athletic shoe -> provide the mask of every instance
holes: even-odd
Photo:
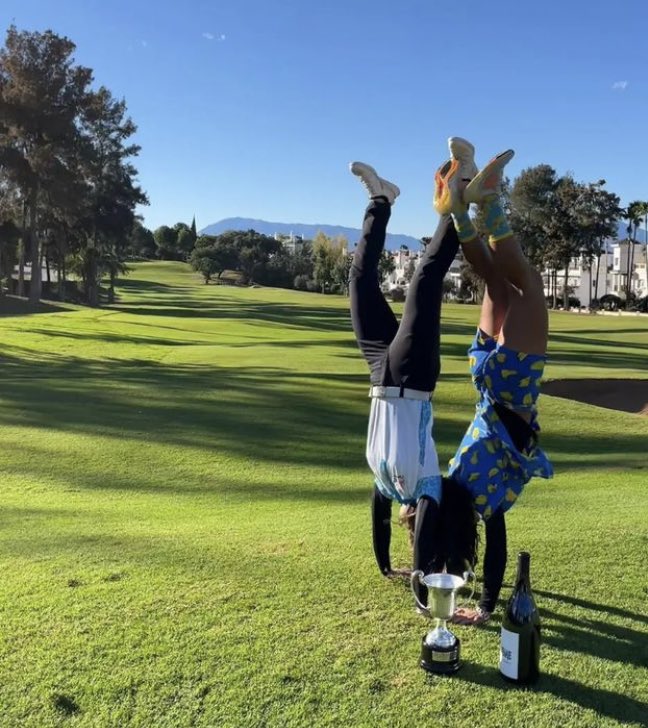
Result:
[[[448,143],[451,159],[455,159],[460,163],[459,174],[461,181],[466,182],[470,182],[478,173],[478,169],[474,161],[475,149],[473,145],[465,139],[458,137],[449,137]]]
[[[385,197],[388,201],[392,205],[400,193],[399,188],[394,184],[380,177],[377,173],[374,168],[367,164],[357,161],[350,164],[350,171],[355,175],[359,177],[362,183],[366,188],[370,198]]]
[[[490,160],[487,164],[466,187],[463,192],[463,198],[466,203],[482,203],[487,197],[501,194],[503,170],[506,165],[514,156],[514,151],[509,149]]]
[[[467,206],[463,198],[463,190],[468,182],[474,178],[478,171],[474,161],[474,146],[466,140],[459,137],[450,137],[448,142],[451,158],[436,171],[435,178],[434,207],[440,215],[446,215],[453,212],[458,213],[464,211]]]

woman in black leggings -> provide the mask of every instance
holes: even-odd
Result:
[[[395,185],[381,178],[371,166],[355,161],[351,166],[351,172],[359,177],[369,193],[370,203],[365,213],[362,237],[356,249],[350,272],[350,294],[352,323],[359,347],[370,368],[371,404],[366,456],[374,477],[372,506],[374,551],[379,568],[386,577],[403,573],[392,569],[389,555],[392,500],[416,509],[414,536],[414,568],[430,572],[434,559],[443,559],[435,545],[442,486],[442,479],[432,432],[433,414],[431,399],[440,371],[440,317],[444,278],[458,250],[459,241],[450,216],[443,216],[435,233],[427,245],[410,284],[400,325],[380,289],[378,267],[383,251],[391,206],[400,192]],[[421,587],[421,600],[426,599],[425,588]]]

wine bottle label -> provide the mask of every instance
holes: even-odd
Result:
[[[501,631],[500,655],[499,668],[501,673],[510,679],[517,680],[519,676],[519,634],[507,630],[503,627]]]

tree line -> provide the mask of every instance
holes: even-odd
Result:
[[[599,271],[601,256],[609,240],[616,239],[619,221],[626,220],[628,240],[635,242],[642,223],[648,235],[648,202],[636,201],[623,209],[618,195],[606,189],[604,180],[588,183],[576,181],[570,174],[561,176],[547,163],[524,169],[513,182],[505,181],[503,193],[504,204],[513,228],[530,260],[540,269],[548,271],[555,304],[559,293],[566,308],[570,292],[568,274],[571,260],[580,257],[592,271],[593,291],[598,290],[599,275],[607,275],[607,270]],[[213,279],[218,282],[226,270],[240,270],[242,283],[254,281],[262,284],[327,292],[345,292],[351,259],[346,239],[329,239],[320,232],[314,241],[308,241],[296,252],[291,252],[280,242],[250,230],[244,233],[231,231],[218,236],[199,236],[189,259],[194,269],[202,273],[206,283]],[[480,298],[483,285],[465,263],[462,267],[460,295]],[[632,275],[634,248],[632,244],[623,275],[627,297],[632,298]],[[380,264],[381,280],[395,268],[392,257],[385,252]],[[485,235],[485,227],[478,213],[475,220],[477,226]],[[412,269],[405,271],[405,278],[411,278]],[[558,271],[562,271],[562,281],[558,280]]]
[[[135,215],[136,206],[149,203],[138,183],[133,161],[141,149],[131,140],[137,128],[128,116],[125,101],[116,99],[105,86],[94,87],[93,71],[75,63],[73,42],[50,31],[29,32],[10,27],[0,54],[0,296],[5,281],[13,291],[37,303],[46,287],[46,296],[99,304],[100,283],[107,278],[107,300],[113,300],[116,277],[125,272],[128,258],[187,260],[206,282],[227,280],[323,292],[346,293],[351,257],[347,240],[319,234],[312,240],[293,245],[253,231],[230,231],[217,236],[199,235],[194,221],[148,230]],[[600,257],[609,238],[615,238],[619,221],[625,219],[628,240],[635,241],[642,223],[648,235],[648,202],[636,200],[623,209],[618,196],[605,188],[605,181],[578,182],[570,175],[561,176],[547,163],[524,169],[513,182],[505,182],[504,201],[514,229],[530,259],[540,268],[549,271],[554,297],[559,290],[566,306],[569,294],[568,275],[569,261],[580,256],[593,271],[593,288],[597,290]],[[462,271],[462,292],[479,293],[480,284],[466,265]],[[632,244],[623,273],[627,297],[631,298],[634,248]],[[384,253],[379,270],[382,278],[395,268],[391,255]],[[19,268],[16,282],[11,278],[15,267]]]
[[[19,269],[16,292],[38,303],[43,292],[42,269],[46,269],[46,287],[54,289],[51,272],[55,270],[56,290],[47,290],[48,297],[81,298],[91,305],[99,304],[99,283],[105,275],[110,278],[108,297],[114,296],[115,279],[124,269],[126,244],[133,231],[136,205],[148,204],[147,197],[136,181],[137,172],[132,162],[141,148],[130,141],[137,128],[128,116],[125,101],[116,99],[105,86],[94,87],[93,71],[74,62],[75,43],[48,30],[44,32],[21,31],[11,25],[0,53],[0,296],[3,290],[2,280],[12,283],[12,272],[17,264]],[[70,276],[81,282],[80,290]],[[30,269],[29,280],[25,276],[27,265]]]
[[[524,170],[507,189],[507,202],[512,226],[528,256],[540,269],[549,271],[555,303],[556,292],[560,291],[566,308],[569,296],[568,273],[570,261],[578,257],[585,263],[585,269],[592,271],[592,287],[594,294],[598,289],[599,276],[607,274],[607,269],[601,270],[601,258],[610,239],[616,239],[619,221],[626,221],[627,238],[631,243],[626,269],[622,273],[627,299],[632,298],[632,273],[634,262],[634,250],[638,229],[643,221],[648,235],[648,202],[634,201],[625,208],[621,207],[619,196],[605,188],[605,180],[601,179],[590,183],[578,182],[570,175],[559,176],[550,165],[542,164]],[[563,281],[558,281],[558,271],[563,271]]]

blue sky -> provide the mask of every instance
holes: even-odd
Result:
[[[1,0],[0,30],[13,22],[21,29],[52,29],[77,43],[76,61],[94,68],[96,80],[126,99],[142,149],[137,165],[151,204],[141,211],[149,228],[195,217],[199,228],[225,217],[239,216],[278,221],[360,226],[365,199],[358,183],[346,170],[353,158],[369,162],[400,186],[403,194],[394,209],[390,231],[418,236],[429,234],[436,220],[430,205],[433,171],[447,155],[446,140],[449,135],[465,136],[475,143],[480,164],[505,147],[517,150],[509,174],[543,161],[586,182],[604,178],[624,202],[648,198],[646,119],[648,112],[648,3],[644,0],[593,3],[589,0],[547,0],[543,2],[466,0],[460,4],[449,0],[203,0]]]

